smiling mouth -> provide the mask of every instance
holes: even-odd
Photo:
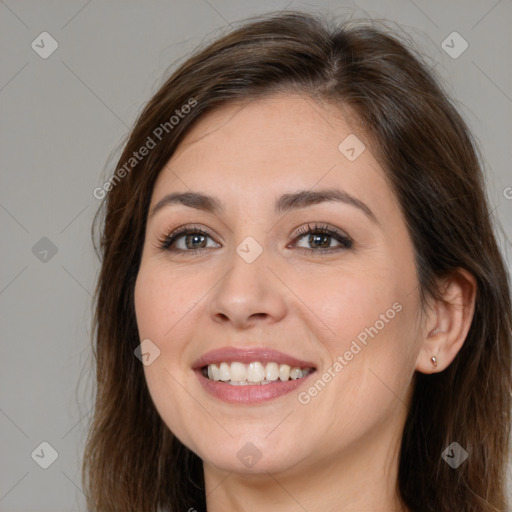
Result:
[[[256,361],[246,364],[235,361],[233,362],[221,362],[218,364],[210,364],[202,367],[201,372],[203,376],[211,381],[219,381],[234,386],[253,386],[270,384],[277,381],[283,382],[288,381],[298,380],[303,378],[315,371],[315,367],[302,367],[292,366],[271,361],[266,363]]]

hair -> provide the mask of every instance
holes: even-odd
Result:
[[[463,268],[475,277],[477,285],[474,315],[466,340],[452,363],[444,371],[428,375],[415,372],[412,384],[412,398],[403,432],[399,458],[397,494],[411,512],[498,512],[507,509],[506,476],[510,444],[512,388],[512,318],[509,277],[494,234],[477,146],[467,126],[427,65],[398,35],[364,22],[333,23],[317,15],[288,11],[252,19],[195,52],[164,83],[144,107],[130,133],[104,201],[94,220],[93,230],[102,212],[102,228],[99,251],[102,261],[96,290],[93,343],[96,377],[95,406],[84,454],[82,479],[89,509],[95,512],[117,511],[206,510],[202,460],[174,436],[157,413],[148,391],[141,362],[133,355],[139,341],[134,305],[134,288],[142,253],[148,209],[155,180],[193,124],[205,114],[234,101],[249,101],[277,93],[299,93],[338,109],[347,108],[354,113],[399,203],[414,249],[422,311],[428,297],[443,300],[437,280]],[[454,470],[440,457],[444,449],[455,440],[468,452],[468,459]],[[136,162],[129,160],[150,138],[157,145]],[[192,106],[172,127],[168,120],[185,105]]]

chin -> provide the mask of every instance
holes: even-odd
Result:
[[[268,473],[282,473],[295,467],[298,461],[289,459],[289,454],[280,456],[274,453],[271,457],[266,450],[258,450],[250,445],[242,449],[244,454],[240,453],[240,458],[235,454],[209,453],[200,458],[206,463],[223,471],[246,475],[263,475],[268,476]]]
[[[246,434],[227,439],[212,439],[204,444],[202,449],[198,450],[191,448],[204,462],[217,468],[225,471],[251,475],[284,472],[293,468],[307,457],[306,448],[299,438],[288,433],[280,436],[272,434],[268,437],[271,430],[265,426],[260,432],[256,428]]]

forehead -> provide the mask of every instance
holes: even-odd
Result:
[[[153,205],[163,195],[174,190],[185,191],[189,189],[215,195],[228,202],[241,201],[247,206],[261,207],[263,202],[269,202],[283,193],[301,189],[311,190],[329,187],[340,188],[371,204],[374,211],[389,215],[396,208],[395,199],[385,179],[384,171],[372,155],[371,149],[351,116],[343,116],[339,109],[327,104],[321,104],[304,95],[276,95],[248,103],[227,105],[204,116],[193,126],[159,176],[154,190]],[[353,157],[353,152],[346,153],[347,139],[357,152],[366,149],[352,162],[346,155]]]

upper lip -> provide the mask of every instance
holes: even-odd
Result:
[[[260,363],[275,362],[281,364],[286,364],[292,367],[309,368],[316,368],[313,362],[302,360],[274,349],[266,348],[248,348],[224,347],[222,348],[213,350],[208,352],[197,359],[192,365],[192,369],[198,369],[211,364],[215,364],[223,362],[239,362],[247,364],[253,362],[262,362]]]

